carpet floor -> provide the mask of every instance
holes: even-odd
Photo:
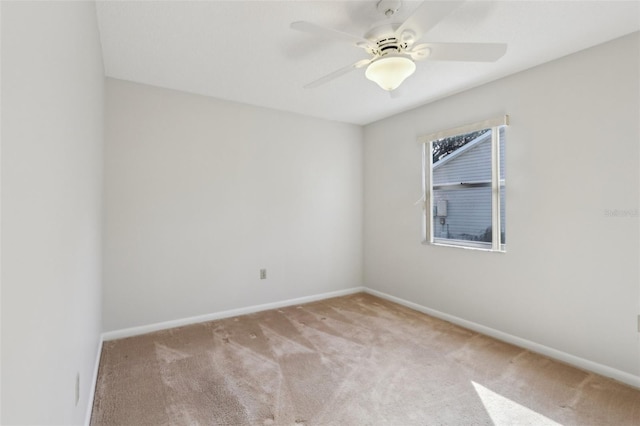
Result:
[[[523,425],[640,425],[640,391],[617,382],[564,364],[367,294],[353,295],[172,329],[103,343],[91,425]]]

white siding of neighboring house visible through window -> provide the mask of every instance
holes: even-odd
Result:
[[[433,225],[434,238],[443,238],[467,240],[483,234],[490,228],[492,221],[492,210],[491,186],[460,189],[439,189],[433,193],[433,205],[437,207],[438,201],[446,201],[447,208],[445,216],[437,216],[434,210]],[[491,182],[491,130],[433,164],[432,173],[433,185],[455,184],[469,182]],[[504,191],[501,191],[501,231],[504,236],[505,218],[505,207]],[[504,143],[500,143],[500,177],[504,180]],[[500,128],[501,141],[504,140],[504,128]]]

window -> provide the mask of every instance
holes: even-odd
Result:
[[[505,129],[508,124],[508,115],[500,118],[420,137],[419,141],[423,143],[423,173],[425,208],[425,214],[423,226],[423,238],[426,243],[499,251],[505,251]]]

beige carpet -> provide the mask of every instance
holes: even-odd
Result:
[[[640,391],[610,380],[563,364],[366,294],[349,296],[173,329],[104,343],[91,425],[500,425],[640,425]]]

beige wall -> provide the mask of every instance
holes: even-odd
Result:
[[[94,4],[89,2],[2,2],[2,97],[1,222],[2,342],[2,424],[83,424],[87,410],[101,324],[101,243],[103,100],[104,77]],[[76,373],[80,376],[79,403],[75,404]]]
[[[365,128],[364,163],[365,170],[364,271],[365,286],[471,322],[636,376],[640,376],[640,346],[636,318],[640,312],[638,217],[632,215],[639,208],[639,59],[639,37],[636,33],[370,125]],[[421,210],[413,204],[421,195],[421,148],[415,140],[420,135],[509,113],[512,125],[507,130],[506,255],[420,244]],[[607,211],[630,211],[632,216],[607,216]]]
[[[106,188],[104,324],[107,331],[207,314],[361,286],[362,280],[362,129],[358,126],[326,121],[107,78],[105,172]],[[260,268],[267,268],[267,280],[259,280]]]

